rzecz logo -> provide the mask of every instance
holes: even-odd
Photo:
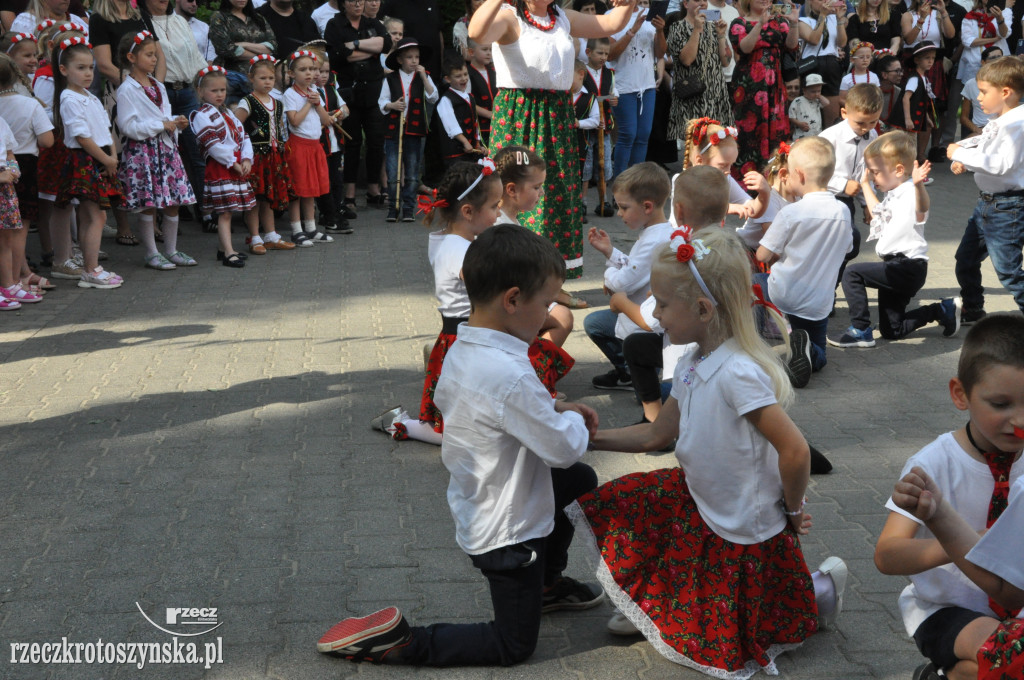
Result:
[[[146,614],[137,601],[136,606],[149,623],[159,630],[168,634],[186,637],[203,635],[212,631],[219,627],[224,622],[218,622],[218,609],[211,607],[202,608],[186,607],[169,607],[165,609],[165,625],[179,627],[189,627],[190,629],[179,631],[172,630],[158,624]],[[195,632],[195,626],[199,626],[203,629]]]

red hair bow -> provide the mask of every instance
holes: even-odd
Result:
[[[752,306],[761,306],[772,309],[777,312],[780,316],[784,316],[782,312],[772,303],[765,298],[762,288],[760,284],[752,284],[752,290],[755,298],[752,302]]]
[[[791,145],[785,141],[781,141],[778,148],[780,155],[788,155],[791,151]]]
[[[448,207],[448,203],[445,199],[436,200],[436,190],[435,188],[431,196],[420,194],[417,199],[417,212],[422,213],[426,215],[430,215],[434,209]]]

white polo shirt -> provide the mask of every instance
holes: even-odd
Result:
[[[882,202],[875,208],[867,241],[877,240],[876,253],[880,258],[901,253],[912,259],[927,259],[928,244],[924,238],[924,229],[928,216],[927,212],[922,221],[917,222],[916,195],[913,181],[908,179],[896,188],[886,194]]]

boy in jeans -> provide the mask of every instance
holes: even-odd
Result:
[[[991,529],[1007,506],[1010,488],[1024,477],[1020,459],[1024,442],[1024,319],[1017,315],[999,314],[982,320],[968,333],[961,351],[956,377],[948,384],[954,406],[970,416],[967,425],[942,435],[906,461],[901,476],[905,481],[911,472],[928,478],[931,495],[940,494],[946,504],[966,522],[975,537]],[[909,576],[911,583],[903,591],[898,601],[906,629],[930,663],[918,669],[913,677],[923,680],[937,680],[941,671],[949,678],[978,678],[978,650],[1008,613],[971,580],[955,554],[950,554],[925,522],[928,514],[908,507],[910,503],[896,493],[885,505],[890,512],[877,543],[873,561],[883,574]],[[1019,552],[1013,556],[1014,564],[1021,564]],[[1019,525],[1009,535],[1020,537]],[[895,491],[907,491],[901,482]]]
[[[947,299],[906,312],[906,307],[925,283],[928,265],[928,245],[923,235],[930,202],[925,185],[931,166],[927,160],[921,167],[916,161],[916,141],[909,133],[893,130],[869,144],[864,153],[865,170],[861,180],[868,211],[872,217],[868,241],[877,240],[876,253],[882,262],[859,262],[848,266],[842,277],[843,290],[849,306],[851,325],[838,341],[829,340],[830,344],[839,347],[873,347],[875,342],[871,328],[866,288],[878,289],[879,331],[884,339],[899,340],[926,324],[937,322],[943,326],[943,336],[952,337],[959,328],[960,298]],[[886,193],[885,199],[879,203],[868,182]]]
[[[587,450],[589,438],[599,425],[596,413],[585,405],[554,401],[538,379],[528,357],[529,343],[536,337],[565,278],[565,263],[550,241],[516,225],[499,225],[485,231],[469,247],[462,267],[472,310],[468,323],[461,325],[437,384],[434,400],[446,416],[441,456],[451,475],[448,496],[458,543],[489,582],[495,620],[489,623],[435,625],[411,628],[395,606],[334,625],[318,642],[318,650],[353,660],[435,666],[480,665],[510,665],[527,659],[535,649],[543,611],[588,609],[604,599],[602,590],[563,576],[574,528],[562,509],[574,499],[596,487],[596,472],[578,461]]]
[[[980,135],[962,140],[947,147],[947,156],[953,161],[951,169],[956,175],[971,170],[981,194],[956,253],[956,274],[963,302],[963,323],[972,323],[985,315],[980,264],[989,255],[1000,282],[1012,294],[1019,308],[1024,312],[1024,270],[1022,266],[1022,249],[1024,245],[1024,111],[1019,105],[1024,91],[1024,64],[1016,57],[1007,56],[984,64],[977,73],[978,101],[983,112],[992,117]]]
[[[624,293],[636,304],[643,302],[649,289],[652,260],[655,249],[670,240],[673,229],[665,215],[665,204],[671,192],[668,174],[656,163],[646,162],[632,166],[618,176],[612,188],[619,216],[630,230],[641,231],[628,256],[612,246],[611,239],[605,231],[592,227],[588,233],[588,240],[593,247],[605,256],[607,264],[604,276],[605,294]],[[592,378],[592,385],[598,389],[618,389],[632,391],[632,381],[622,351],[622,340],[616,337],[615,329],[618,315],[609,309],[592,312],[584,319],[584,327],[588,336],[612,363],[612,371]]]
[[[832,145],[820,137],[806,137],[794,143],[788,156],[788,188],[802,199],[786,205],[780,210],[761,240],[756,255],[758,261],[771,266],[771,274],[755,274],[755,281],[761,284],[763,293],[788,319],[793,329],[790,340],[792,353],[788,368],[793,386],[802,388],[807,385],[811,372],[821,370],[826,363],[825,349],[828,317],[833,305],[835,282],[844,258],[853,245],[850,211],[827,190],[834,170],[835,158]]]

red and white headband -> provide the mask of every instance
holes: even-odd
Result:
[[[135,48],[141,45],[146,39],[155,39],[152,33],[147,30],[144,30],[139,32],[134,36],[132,45],[129,48],[128,52],[133,53]]]
[[[85,37],[77,36],[76,37],[68,38],[62,41],[59,46],[58,60],[62,57],[64,51],[72,47],[81,45],[91,50],[92,46]]]
[[[197,74],[197,87],[201,85],[203,79],[208,76],[215,73],[223,75],[226,77],[227,71],[221,66],[212,65],[202,68]]]
[[[468,196],[482,180],[484,178],[491,175],[496,170],[495,165],[492,159],[486,157],[477,162],[481,166],[481,172],[473,182],[457,197],[456,201],[460,202]]]
[[[303,58],[311,58],[314,62],[318,61],[317,57],[312,51],[306,50],[299,50],[292,53],[288,58],[289,68],[293,65],[296,60]]]
[[[271,54],[261,54],[255,56],[249,60],[248,65],[250,73],[255,66],[261,63],[267,63],[275,67],[278,62]]]
[[[13,50],[15,46],[23,42],[28,41],[35,43],[38,41],[32,33],[18,33],[11,37],[11,45],[7,48],[6,53],[9,54]]]
[[[712,146],[718,146],[721,142],[730,137],[734,139],[738,138],[738,131],[736,127],[732,126],[726,126],[723,129],[713,133],[709,133],[706,138],[706,143],[701,149],[699,153],[702,155],[708,152]]]
[[[681,229],[676,230],[671,234],[670,247],[676,252],[676,258],[679,262],[687,264],[694,278],[701,290],[713,305],[717,308],[718,304],[700,274],[693,259],[700,261],[712,251],[705,246],[702,238],[691,242],[690,237],[692,233],[690,227],[685,226]]]

